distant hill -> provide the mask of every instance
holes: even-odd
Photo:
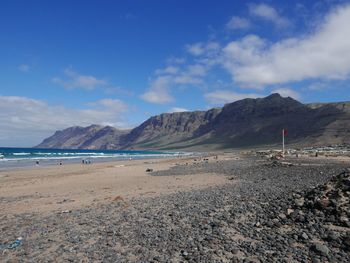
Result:
[[[54,135],[46,139],[40,144],[36,148],[44,148],[67,149],[117,149],[122,147],[120,140],[122,136],[128,133],[128,131],[124,131],[108,126],[92,125],[87,127],[82,127],[76,126],[65,129],[61,131],[56,131]]]
[[[57,132],[52,136],[46,139],[36,147],[45,148],[68,148],[91,149],[186,149],[209,150],[240,147],[247,147],[261,145],[270,145],[280,143],[282,128],[288,129],[288,143],[298,145],[322,145],[329,144],[350,143],[350,120],[349,103],[303,104],[289,97],[285,99],[278,94],[273,94],[264,98],[252,99],[245,99],[228,104],[223,107],[204,111],[169,113],[153,116],[137,127],[129,131],[122,131],[109,126],[105,127],[94,125],[87,127],[73,127]]]

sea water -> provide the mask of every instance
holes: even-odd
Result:
[[[176,157],[193,155],[191,153],[160,151],[132,151],[110,150],[89,150],[57,149],[20,148],[8,148],[0,147],[0,170],[4,170],[21,167],[28,167],[42,165],[63,165],[67,163],[79,163],[83,162],[90,163],[106,161],[140,159],[157,158]]]

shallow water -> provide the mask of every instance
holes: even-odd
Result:
[[[159,151],[130,151],[108,150],[101,150],[55,149],[20,148],[0,148],[0,170],[5,170],[22,167],[34,167],[40,165],[51,165],[86,162],[90,163],[97,162],[123,160],[138,159],[161,158],[173,157],[190,155],[193,153]]]

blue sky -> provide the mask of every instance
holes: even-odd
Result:
[[[33,146],[56,130],[75,125],[106,124],[125,129],[134,127],[153,115],[168,112],[207,109],[247,97],[261,97],[277,91],[284,96],[291,96],[303,102],[349,101],[350,46],[350,2],[333,0],[313,1],[144,1],[29,1],[3,0],[0,4],[0,146]]]

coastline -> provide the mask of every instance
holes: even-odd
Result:
[[[17,158],[7,158],[7,156],[0,159],[0,172],[10,170],[33,169],[33,168],[51,166],[60,165],[81,164],[83,161],[89,163],[103,163],[123,161],[136,160],[162,159],[171,158],[205,156],[206,153],[193,152],[151,151],[111,151],[107,150],[105,151],[101,150],[97,151],[68,149],[70,150],[62,149],[47,149],[25,148],[0,148],[1,153],[1,149],[18,149],[19,153],[13,153],[11,154]],[[33,154],[29,153],[33,150],[40,151]],[[47,152],[42,153],[43,150]],[[25,152],[30,152],[28,153],[22,153]]]
[[[181,191],[204,188],[215,185],[222,184],[225,180],[213,174],[203,174],[199,176],[181,177],[159,177],[151,176],[147,169],[151,169],[155,172],[170,169],[171,167],[187,165],[200,158],[186,156],[186,157],[146,159],[103,162],[97,162],[90,164],[75,163],[60,165],[34,166],[29,168],[18,168],[14,170],[0,171],[0,186],[1,210],[7,214],[11,214],[31,212],[40,213],[48,213],[80,208],[87,206],[110,202],[118,196],[124,199],[147,196],[149,197]],[[212,163],[215,157],[208,157]]]

